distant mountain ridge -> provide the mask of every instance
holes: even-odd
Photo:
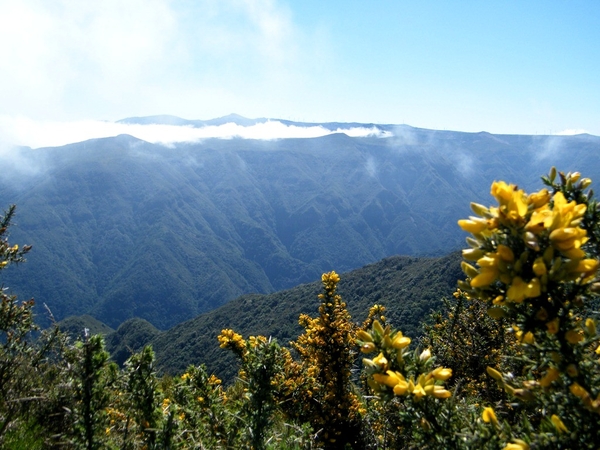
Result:
[[[540,188],[539,177],[553,165],[563,171],[576,170],[600,182],[600,138],[592,136],[518,136],[426,130],[406,126],[380,125],[394,137],[351,137],[342,133],[308,139],[206,139],[196,143],[155,145],[127,135],[91,140],[61,147],[19,150],[19,164],[0,179],[0,205],[18,204],[16,222],[11,241],[34,246],[26,264],[2,272],[2,282],[24,297],[32,296],[48,305],[58,319],[73,315],[90,314],[113,328],[134,317],[143,318],[159,329],[166,329],[245,294],[274,292],[312,281],[328,270],[345,272],[393,255],[442,255],[461,247],[465,237],[455,221],[470,214],[469,202],[490,203],[489,188],[493,180],[502,179],[530,190]],[[164,122],[177,120],[162,116]]]
[[[290,126],[304,127],[321,126],[329,130],[348,129],[358,127],[377,127],[383,129],[387,129],[391,125],[377,125],[372,123],[368,124],[355,122],[348,123],[344,122],[327,122],[323,123],[311,122],[300,122],[283,119],[263,118],[250,119],[234,113],[214,119],[202,120],[190,120],[170,115],[163,115],[136,117],[125,118],[117,121],[117,123],[147,125],[163,125],[200,127],[224,125],[230,123],[246,127],[271,121],[274,122],[280,122],[285,125]]]

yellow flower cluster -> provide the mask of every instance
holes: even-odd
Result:
[[[406,377],[402,370],[405,364],[404,358],[408,353],[408,347],[411,342],[410,338],[403,335],[401,331],[393,331],[390,326],[383,327],[378,320],[374,320],[371,331],[361,330],[357,333],[357,342],[364,354],[379,350],[379,354],[372,359],[363,358],[363,363],[369,377],[367,381],[370,388],[377,394],[384,397],[388,396],[392,393],[396,396],[412,396],[417,401],[428,395],[437,398],[444,399],[451,397],[451,392],[444,388],[443,383],[452,376],[452,369],[439,367],[422,374]],[[419,355],[419,361],[425,363],[431,359],[431,352],[428,348]]]
[[[477,204],[472,204],[472,209],[483,217],[473,217],[458,221],[459,226],[464,230],[473,234],[473,238],[468,239],[471,248],[463,250],[463,256],[466,260],[478,262],[479,270],[467,263],[463,263],[463,270],[471,278],[470,285],[474,288],[483,288],[498,280],[507,286],[506,300],[520,303],[526,298],[538,297],[549,280],[570,280],[581,278],[583,283],[589,283],[594,277],[599,262],[594,259],[585,259],[585,253],[581,247],[588,240],[586,230],[580,227],[586,208],[586,204],[578,204],[574,201],[568,202],[561,191],[552,195],[545,189],[528,196],[514,185],[508,185],[503,182],[493,182],[491,192],[498,201],[499,206],[487,208]],[[511,247],[503,243],[515,234],[519,235],[525,245],[524,253],[516,255]],[[527,268],[532,251],[538,255]],[[486,250],[485,243],[493,243],[494,251]],[[542,252],[541,243],[548,240],[549,244]],[[534,276],[525,277],[526,273]]]
[[[162,409],[163,415],[164,415],[168,414],[171,402],[169,398],[164,398],[162,404]]]
[[[382,392],[384,386],[391,388],[396,396],[403,396],[413,395],[414,399],[418,400],[427,395],[443,399],[451,397],[451,392],[446,389],[441,385],[435,383],[440,380],[445,380],[451,376],[451,369],[439,368],[427,374],[420,374],[415,381],[412,377],[407,381],[403,374],[397,371],[387,370],[386,374],[374,373],[368,382],[369,386],[377,393]]]
[[[327,291],[334,290],[337,284],[340,280],[340,276],[334,271],[330,271],[332,272],[322,274],[322,282],[324,286],[324,287]]]
[[[220,334],[217,338],[219,342],[221,348],[228,348],[241,357],[245,354],[246,350],[246,343],[242,336],[231,329],[223,329]]]
[[[212,386],[218,386],[222,384],[222,381],[217,377],[213,374],[211,374],[208,380],[208,384]]]
[[[356,432],[356,424],[361,413],[365,410],[357,395],[352,391],[351,371],[354,360],[355,326],[340,295],[336,294],[337,284],[340,280],[339,275],[333,271],[322,275],[323,292],[317,296],[321,301],[319,308],[319,316],[314,318],[302,313],[298,322],[306,331],[290,344],[300,357],[300,361],[294,361],[288,351],[284,355],[285,380],[281,384],[283,397],[282,404],[290,416],[307,421],[317,430],[322,430],[318,438],[321,444],[340,443]]]
[[[488,312],[492,317],[499,318],[505,315],[501,307],[526,302],[539,305],[548,297],[549,282],[554,285],[566,282],[576,282],[580,285],[586,285],[595,280],[600,261],[587,257],[583,247],[589,238],[586,229],[582,226],[587,207],[586,203],[578,203],[574,200],[569,201],[560,189],[553,194],[546,189],[528,195],[514,185],[500,181],[492,183],[491,194],[498,201],[498,206],[487,207],[472,202],[471,209],[478,215],[458,221],[459,227],[473,235],[466,240],[470,248],[463,250],[462,270],[470,279],[459,283],[461,288],[481,298],[491,300],[494,306]],[[551,334],[557,334],[561,324],[554,313],[550,315],[544,307],[535,311],[536,319],[544,323]],[[571,187],[581,177],[576,173],[564,176]],[[586,179],[579,181],[578,189],[592,182]],[[577,336],[572,335],[570,340],[578,341]]]
[[[249,343],[251,348],[257,348],[261,343],[264,344],[268,342],[268,339],[264,336],[250,336],[248,340],[248,344]]]
[[[374,320],[379,319],[381,323],[385,324],[386,318],[384,314],[386,310],[385,306],[378,304],[374,304],[369,310],[368,316],[362,324],[360,328],[364,330],[371,328],[373,324]]]

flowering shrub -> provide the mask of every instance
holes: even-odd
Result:
[[[419,340],[406,336],[386,322],[384,306],[374,305],[361,327],[353,322],[337,290],[340,277],[335,271],[323,274],[318,318],[303,314],[298,320],[305,331],[287,348],[262,335],[246,339],[231,329],[224,329],[218,337],[220,345],[232,351],[240,361],[239,378],[228,387],[201,366],[192,366],[180,376],[159,378],[154,369],[154,354],[148,346],[130,358],[121,370],[109,361],[102,338],[93,336],[71,344],[56,328],[35,340],[29,337],[37,331],[32,314],[33,302],[17,303],[16,298],[0,293],[0,444],[4,448],[89,448],[156,449],[160,448],[345,449],[481,448],[506,450],[596,448],[600,439],[600,339],[598,332],[600,244],[600,212],[589,188],[592,181],[575,173],[558,173],[553,169],[543,180],[545,187],[531,194],[502,181],[492,183],[491,194],[496,203],[489,207],[472,203],[473,216],[458,223],[469,235],[462,265],[465,277],[443,311],[437,312]],[[8,244],[6,234],[14,208],[9,209],[0,225],[0,270],[22,260],[29,247]]]
[[[290,346],[299,354],[300,362],[287,356],[281,394],[282,405],[287,415],[300,423],[309,422],[317,437],[317,442],[325,448],[343,448],[347,444],[356,446],[360,440],[360,419],[363,406],[351,383],[351,370],[356,356],[355,345],[355,326],[337,289],[341,277],[333,271],[322,275],[323,292],[318,296],[321,301],[319,308],[319,317],[313,318],[304,314],[300,316],[299,321],[306,331]]]
[[[559,174],[553,168],[549,175],[543,178],[546,188],[528,195],[517,187],[503,182],[493,182],[491,193],[499,205],[488,207],[476,204],[470,205],[477,216],[458,221],[462,229],[472,234],[467,240],[470,248],[463,250],[463,257],[474,264],[463,262],[462,267],[468,278],[459,284],[468,296],[486,302],[490,317],[506,320],[523,350],[519,358],[523,366],[521,373],[504,373],[491,366],[486,371],[510,397],[515,406],[504,405],[522,413],[518,416],[528,424],[525,430],[514,422],[512,429],[504,432],[506,439],[518,437],[521,441],[508,442],[506,446],[525,445],[571,448],[594,448],[600,440],[600,431],[597,426],[600,414],[600,365],[598,359],[598,336],[594,309],[599,250],[597,237],[600,223],[596,202],[588,188],[592,181],[581,177],[579,173]],[[491,410],[484,410],[484,418],[493,423]]]

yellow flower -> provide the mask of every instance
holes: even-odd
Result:
[[[483,205],[477,203],[471,202],[470,205],[474,213],[482,217],[488,216],[487,215],[491,212],[488,208]]]
[[[528,208],[527,199],[523,190],[519,190],[515,185],[509,184],[502,181],[492,183],[491,191],[491,195],[495,197],[500,205],[498,209],[502,218],[512,222],[516,222],[522,219],[527,213]]]
[[[219,385],[223,382],[220,379],[213,374],[209,377],[208,382],[209,384],[214,385]]]
[[[523,343],[531,345],[533,344],[535,340],[532,332],[528,332],[521,336],[519,336],[519,340]],[[523,332],[518,332],[521,333]]]
[[[376,319],[373,323],[372,328],[376,333],[380,335],[384,335],[385,333],[385,331],[383,327],[379,321],[377,320]]]
[[[567,175],[567,179],[571,181],[573,183],[575,183],[580,179],[581,175],[579,172],[575,172],[571,173],[569,172]]]
[[[551,193],[545,188],[538,192],[530,194],[528,198],[529,203],[533,206],[534,209],[542,208],[540,207],[547,205],[551,198]]]
[[[484,219],[471,216],[470,219],[464,219],[458,220],[458,225],[465,231],[474,234],[478,234],[482,232],[487,229],[488,225],[487,221]]]
[[[443,386],[435,385],[434,384],[432,393],[431,393],[435,398],[442,399],[450,398],[452,395],[452,393],[444,388]]]
[[[165,413],[165,416],[168,412],[169,411],[170,399],[166,398],[165,398],[162,403],[162,409],[164,415]]]
[[[581,341],[583,340],[583,335],[578,331],[574,330],[570,330],[565,333],[565,337],[567,341],[571,344],[576,344]]]
[[[585,322],[585,326],[587,331],[589,335],[594,336],[596,335],[596,325],[594,319],[590,318],[587,318]]]
[[[590,274],[594,274],[597,269],[600,262],[594,259],[584,259],[579,262],[577,266],[573,271],[585,275]]]
[[[513,443],[509,443],[502,449],[505,450],[528,450],[530,449],[529,445],[525,442],[519,439],[515,439],[514,438]]]
[[[394,394],[398,396],[406,394],[408,390],[409,384],[404,380],[400,380],[400,382],[394,386],[393,390]]]
[[[489,407],[485,407],[482,413],[482,418],[485,423],[493,423],[496,427],[498,424],[497,418],[493,409],[493,408]]]
[[[372,342],[365,342],[361,347],[361,352],[366,353],[370,353],[376,350],[376,345]]]
[[[387,370],[388,365],[388,361],[383,354],[384,353],[380,353],[377,357],[373,358],[372,362],[378,367],[382,370]]]
[[[373,342],[373,339],[371,335],[367,332],[363,330],[359,330],[357,333],[357,339],[362,341],[365,342]]]
[[[419,357],[420,360],[422,361],[426,361],[430,359],[431,357],[431,352],[429,348],[423,350]]]
[[[551,416],[551,421],[552,423],[559,432],[559,433],[568,432],[568,430],[560,418],[560,417],[555,414]]]
[[[544,259],[543,257],[538,257],[534,262],[532,268],[534,272],[538,277],[543,275],[547,273],[547,268],[545,264]]]
[[[462,255],[464,259],[471,261],[476,261],[484,256],[485,254],[484,250],[477,248],[470,248],[468,249],[463,249],[462,251]]]
[[[339,276],[335,271],[331,271],[331,272],[322,274],[322,282],[327,285],[336,284],[340,281],[340,277]]]
[[[511,248],[502,244],[499,244],[497,248],[497,253],[500,257],[503,260],[507,262],[512,262],[516,259],[515,258],[514,254]]]
[[[545,230],[551,228],[554,218],[554,214],[550,209],[545,208],[533,212],[528,223],[525,225],[525,230],[533,233],[537,235],[541,233]]]
[[[426,393],[423,386],[420,384],[418,384],[414,386],[412,393],[415,396],[416,400],[420,400],[422,397],[426,395]]]
[[[402,349],[408,346],[411,342],[411,338],[403,336],[402,335],[401,333],[398,333],[399,335],[395,337],[392,343],[392,347],[396,348],[397,349]]]
[[[448,368],[440,367],[438,367],[431,372],[431,375],[437,380],[445,381],[449,379],[452,375],[452,369]]]
[[[463,271],[468,277],[473,279],[479,275],[479,271],[476,268],[462,260],[461,264],[461,268]]]
[[[487,373],[494,379],[497,381],[503,381],[503,378],[501,373],[495,369],[489,366],[486,369]]]
[[[556,229],[550,233],[549,238],[555,248],[561,251],[566,251],[574,248],[576,249],[580,248],[582,244],[586,242],[586,230],[580,228],[566,227]]]
[[[549,333],[552,334],[556,334],[559,330],[559,325],[560,323],[559,318],[556,318],[551,321],[546,323],[547,328]]]
[[[546,374],[539,382],[542,387],[548,387],[555,381],[559,378],[560,374],[559,370],[553,367],[551,367],[547,370]]]
[[[576,382],[569,387],[571,393],[576,396],[583,400],[589,398],[589,393],[581,386]]]
[[[472,278],[470,282],[471,287],[478,288],[487,286],[494,282],[498,276],[499,272],[497,268],[489,267],[483,267],[477,275]]]
[[[373,374],[373,379],[380,384],[383,384],[389,387],[393,388],[397,385],[402,381],[405,381],[404,377],[401,373],[388,370],[386,375],[377,373]]]
[[[507,300],[512,301],[517,303],[521,303],[525,298],[533,298],[537,297],[541,295],[541,287],[540,282],[538,278],[533,278],[530,282],[525,282],[520,276],[515,276],[507,292]]]

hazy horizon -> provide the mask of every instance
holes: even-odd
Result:
[[[600,28],[596,25],[600,3],[590,0],[573,3],[550,1],[484,3],[467,1],[458,3],[392,1],[364,2],[272,0],[178,0],[82,1],[0,0],[0,145],[7,146],[39,141],[42,135],[55,136],[77,126],[94,138],[105,124],[129,117],[165,114],[203,120],[224,116],[233,112],[249,118],[262,117],[311,123],[340,122],[404,124],[419,128],[500,134],[549,135],[587,133],[600,136],[600,82],[596,76],[600,62]]]

